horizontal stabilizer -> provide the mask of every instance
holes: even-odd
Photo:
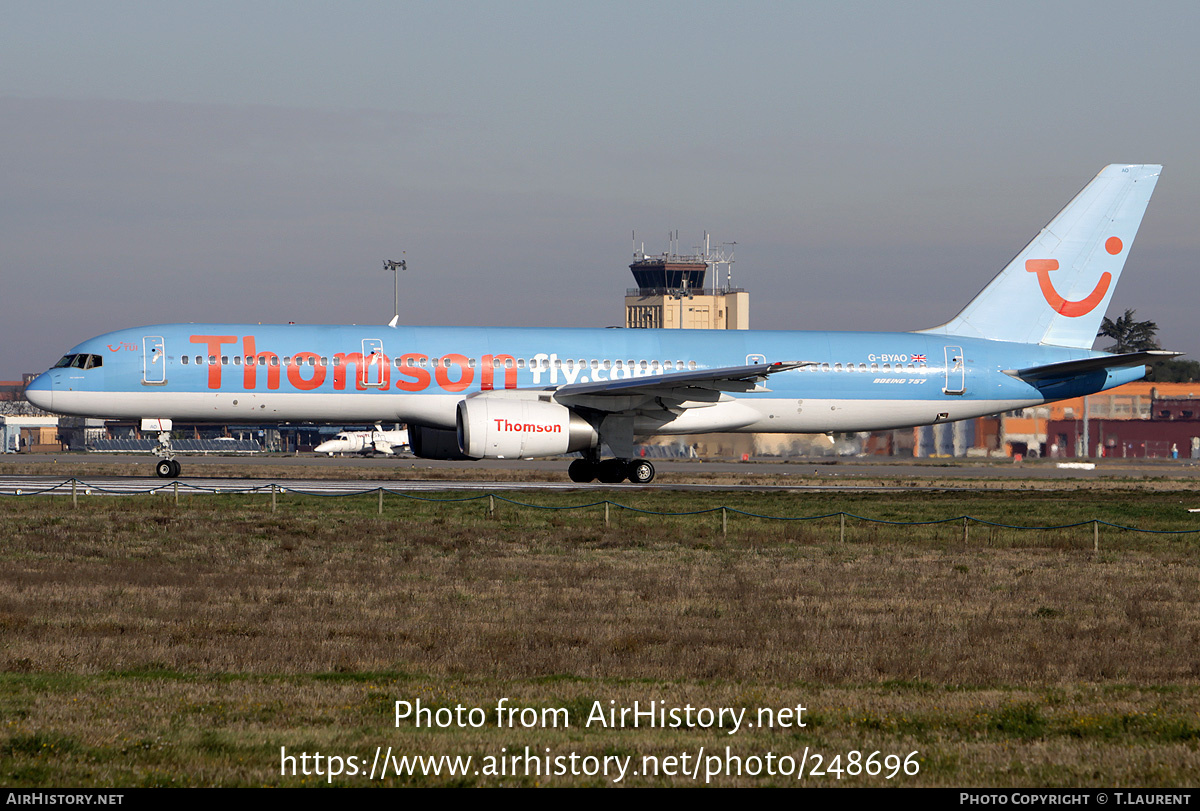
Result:
[[[1179,356],[1184,353],[1161,350],[1149,350],[1124,354],[1100,356],[1030,367],[1018,370],[1004,370],[1005,374],[1030,382],[1048,379],[1070,377],[1105,369],[1124,368],[1151,363]]]

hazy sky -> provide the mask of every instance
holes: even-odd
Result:
[[[667,249],[667,232],[678,228],[684,248],[700,243],[704,229],[736,246],[735,282],[750,289],[752,327],[789,329],[918,329],[952,317],[1103,165],[1114,162],[1163,163],[1165,169],[1110,310],[1158,321],[1164,346],[1199,357],[1200,157],[1197,153],[1200,11],[1194,2],[879,3],[529,2],[0,2],[0,380],[44,369],[83,338],[122,327],[177,321],[384,323],[392,316],[392,279],[381,260],[406,257],[400,318],[414,324],[619,325],[634,231],[652,254]]]

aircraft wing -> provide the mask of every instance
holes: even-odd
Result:
[[[1069,377],[1110,368],[1123,368],[1151,363],[1155,361],[1176,357],[1184,353],[1161,350],[1150,350],[1123,354],[1103,356],[1053,363],[1016,370],[1003,370],[1005,374],[1031,382],[1047,379]]]
[[[762,385],[770,375],[815,364],[817,362],[804,361],[800,362],[778,362],[670,373],[614,380],[562,385],[554,390],[553,399],[565,405],[577,405],[604,411],[623,411],[638,408],[657,400],[660,407],[681,408],[711,405],[719,401],[723,392],[748,392],[762,389]]]

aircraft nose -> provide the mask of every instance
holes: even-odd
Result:
[[[25,396],[28,401],[37,407],[45,411],[53,411],[53,380],[50,371],[40,375],[28,384],[25,390]]]

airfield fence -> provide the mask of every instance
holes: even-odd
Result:
[[[285,494],[332,498],[378,494],[378,514],[384,514],[384,495],[415,501],[454,504],[487,500],[489,517],[495,516],[497,502],[525,509],[556,511],[588,510],[603,507],[603,524],[610,525],[610,510],[665,517],[680,517],[721,514],[721,534],[727,537],[730,516],[785,522],[807,522],[839,518],[839,539],[845,541],[847,519],[872,524],[902,527],[928,526],[961,523],[964,543],[969,540],[969,528],[972,524],[999,529],[1048,532],[1092,526],[1095,551],[1099,551],[1100,527],[1127,532],[1157,535],[1185,536],[1200,533],[1200,529],[1182,529],[1166,530],[1129,526],[1096,518],[1055,525],[1017,525],[964,515],[940,519],[905,521],[882,519],[841,511],[801,516],[770,515],[723,505],[688,511],[661,511],[636,507],[605,499],[570,505],[544,505],[525,502],[497,493],[479,493],[458,497],[431,497],[386,487],[328,490],[286,486],[274,482],[250,487],[216,488],[176,481],[148,487],[107,488],[72,478],[56,484],[34,489],[0,490],[0,496],[64,495],[69,490],[73,505],[77,506],[81,488],[84,495],[173,495],[176,505],[181,491],[202,494],[270,494],[272,512],[278,511],[278,496]]]

